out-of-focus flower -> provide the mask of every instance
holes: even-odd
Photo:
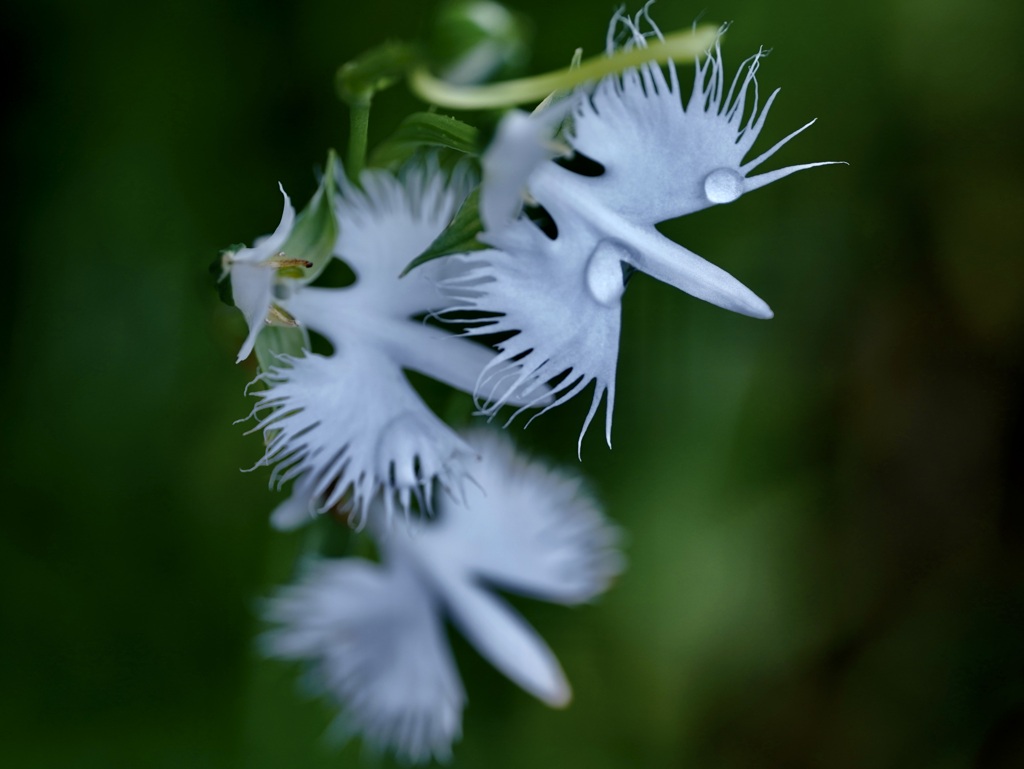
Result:
[[[609,525],[578,479],[517,455],[504,434],[486,431],[468,434],[466,441],[481,456],[463,497],[442,496],[435,520],[392,529],[379,538],[381,565],[355,558],[316,562],[300,584],[283,589],[268,605],[267,618],[280,626],[267,634],[265,648],[271,656],[312,661],[314,681],[339,702],[343,727],[378,748],[394,750],[402,759],[419,762],[446,757],[461,728],[461,713],[466,697],[443,632],[443,617],[448,616],[480,653],[513,681],[549,705],[562,707],[572,696],[563,671],[545,641],[489,586],[565,605],[579,604],[603,592],[623,565],[616,547],[617,531]]]
[[[447,317],[476,319],[488,314],[470,333],[504,335],[498,355],[481,378],[476,393],[486,414],[493,414],[508,402],[507,394],[561,376],[553,405],[561,404],[595,382],[593,400],[582,430],[586,431],[606,391],[606,440],[610,436],[624,271],[639,270],[707,302],[756,318],[773,317],[768,305],[728,273],[658,233],[656,223],[737,199],[741,195],[797,171],[826,163],[803,164],[752,176],[748,175],[810,123],[751,160],[743,162],[762,129],[776,91],[760,106],[755,76],[762,53],[753,56],[727,86],[718,44],[698,65],[689,99],[683,104],[675,65],[667,65],[667,74],[653,62],[601,80],[591,92],[575,99],[566,141],[576,155],[575,164],[545,161],[535,165],[526,184],[529,194],[551,221],[546,229],[525,218],[488,228],[481,238],[496,249],[457,257],[463,270],[444,285],[454,299]],[[634,20],[617,12],[609,29],[609,54],[620,24],[628,36],[624,47],[647,46],[641,22],[646,19],[652,35],[661,36],[644,9]]]

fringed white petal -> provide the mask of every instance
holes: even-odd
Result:
[[[603,166],[603,175],[581,179],[579,184],[608,208],[637,223],[652,224],[733,200],[767,182],[749,183],[746,176],[800,131],[795,132],[749,163],[742,163],[761,131],[777,91],[761,104],[756,76],[763,50],[746,60],[732,80],[726,81],[720,47],[716,45],[696,67],[690,95],[684,106],[675,66],[669,62],[667,73],[654,63],[602,79],[588,97],[577,101],[569,143],[574,149]],[[613,20],[609,35],[621,24],[629,36],[628,47],[647,45],[640,23],[646,19],[646,11],[634,19],[618,14]],[[806,164],[776,171],[771,181],[802,169],[823,164]]]
[[[261,376],[269,388],[257,393],[256,429],[263,432],[268,442],[261,465],[274,466],[270,483],[279,485],[298,477],[308,493],[309,504],[322,511],[343,503],[356,527],[363,524],[367,503],[380,493],[389,519],[396,509],[407,512],[415,498],[423,509],[429,509],[433,480],[438,480],[443,487],[462,487],[465,459],[474,455],[472,450],[429,410],[401,373],[399,367],[383,353],[364,343],[349,343],[329,358],[313,354],[285,360],[290,366],[272,369]],[[285,524],[296,521],[293,507],[281,512],[280,521]]]
[[[591,406],[580,434],[580,442],[606,393],[605,435],[609,445],[620,325],[620,300],[623,289],[622,269],[617,259],[573,220],[567,220],[553,241],[529,221],[522,219],[490,236],[490,243],[502,250],[481,251],[455,258],[461,260],[466,270],[457,278],[441,282],[454,303],[445,316],[455,320],[467,313],[487,313],[491,316],[466,332],[470,335],[516,333],[495,346],[500,352],[482,372],[475,392],[483,413],[493,416],[516,396],[529,404],[531,392],[537,394],[535,405],[540,405],[545,383],[559,377],[550,400],[539,413],[564,403],[594,382]]]
[[[417,575],[400,562],[385,568],[357,559],[319,562],[300,584],[284,589],[267,605],[266,618],[281,626],[264,636],[264,647],[269,656],[313,662],[310,681],[333,696],[342,707],[341,722],[345,732],[362,735],[373,748],[393,750],[403,760],[418,763],[449,758],[452,742],[459,737],[465,697],[434,600]]]
[[[363,191],[344,181],[337,205],[339,232],[336,254],[356,272],[357,281],[346,293],[344,302],[349,308],[369,311],[374,314],[405,318],[440,308],[440,297],[434,284],[435,273],[438,268],[430,263],[399,279],[401,273],[410,262],[427,248],[449,223],[468,193],[471,179],[466,168],[458,167],[451,178],[438,168],[435,160],[413,167],[400,177],[378,170],[364,171],[360,178]]]
[[[237,362],[241,362],[251,354],[258,334],[264,326],[273,298],[273,286],[276,274],[274,265],[266,263],[279,253],[291,231],[295,218],[295,213],[289,197],[279,185],[284,201],[282,217],[273,235],[258,239],[251,248],[244,248],[231,255],[228,264],[234,304],[241,310],[248,326],[248,333],[237,357]]]

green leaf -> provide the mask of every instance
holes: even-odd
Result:
[[[422,147],[435,147],[448,149],[467,154],[478,155],[481,150],[478,130],[470,125],[451,117],[427,112],[419,112],[411,115],[405,119],[391,136],[375,148],[370,157],[370,165],[381,167],[391,167],[402,163]]]
[[[310,347],[306,332],[300,326],[281,326],[271,325],[265,327],[258,335],[255,345],[255,353],[261,370],[265,372],[274,367],[281,367],[282,363],[277,356],[284,355],[298,357]]]
[[[323,270],[331,259],[338,235],[338,226],[334,210],[337,186],[335,176],[338,165],[336,154],[332,149],[328,155],[326,168],[319,187],[307,205],[298,215],[293,228],[282,248],[285,258],[307,263],[283,268],[278,272],[284,277],[298,278],[308,283],[314,280]]]
[[[489,247],[477,240],[477,235],[484,229],[479,214],[479,188],[476,188],[466,199],[447,228],[436,238],[426,250],[410,262],[402,272],[403,276],[415,268],[431,260],[457,253],[462,253],[484,249]]]

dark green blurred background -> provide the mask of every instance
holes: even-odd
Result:
[[[773,306],[777,318],[766,323],[727,314],[638,275],[626,297],[613,453],[594,430],[585,443],[583,467],[627,533],[631,568],[599,606],[568,610],[518,601],[561,658],[577,695],[567,712],[550,711],[499,677],[462,641],[455,642],[470,699],[455,767],[827,767],[1024,767],[1024,549],[1021,385],[1024,343],[1024,195],[1021,136],[1024,5],[1006,0],[841,0],[837,2],[728,0],[705,6],[662,0],[654,16],[667,29],[686,27],[705,7],[707,21],[735,21],[724,47],[730,70],[762,44],[775,50],[760,69],[762,87],[785,86],[763,136],[762,148],[813,116],[820,121],[771,162],[850,161],[792,177],[737,202],[664,226],[673,237],[737,275]],[[332,711],[296,692],[294,668],[259,661],[253,650],[258,599],[283,578],[299,538],[271,534],[265,473],[239,474],[260,455],[259,439],[230,424],[251,407],[241,392],[254,369],[232,362],[244,331],[240,316],[218,302],[206,269],[220,248],[274,229],[281,210],[277,181],[303,202],[329,146],[344,147],[347,113],[332,95],[334,68],[375,42],[422,35],[429,5],[414,0],[130,3],[13,0],[5,9],[7,230],[2,459],[5,508],[0,526],[0,764],[12,767],[326,767],[374,765],[355,744],[338,753],[320,739]],[[612,3],[517,1],[536,20],[533,71],[564,65],[576,46],[600,51]],[[582,401],[516,432],[528,447],[573,464]],[[377,101],[370,139],[381,139],[416,102],[400,87]]]

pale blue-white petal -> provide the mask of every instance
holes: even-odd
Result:
[[[273,266],[260,263],[236,262],[230,266],[230,276],[233,300],[235,304],[243,314],[248,327],[247,335],[239,351],[236,362],[240,362],[250,355],[255,345],[256,337],[266,324],[266,319],[273,300],[273,286],[276,272]]]
[[[417,538],[419,557],[430,560],[436,570],[475,577],[509,591],[557,603],[574,604],[586,601],[603,592],[624,566],[617,547],[619,532],[605,520],[599,505],[578,476],[517,453],[514,444],[505,433],[489,429],[477,429],[463,436],[481,458],[468,466],[474,482],[466,486],[462,496],[446,495],[437,502],[437,519]]]

